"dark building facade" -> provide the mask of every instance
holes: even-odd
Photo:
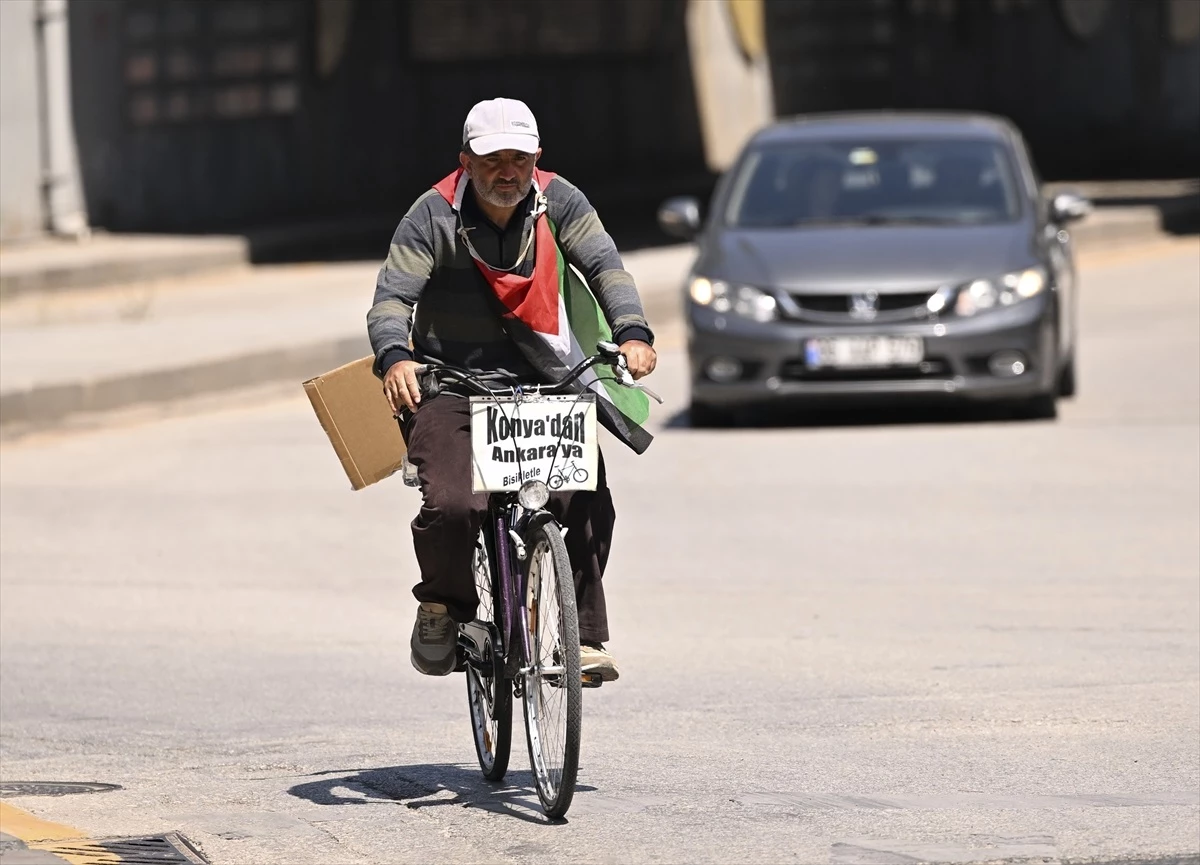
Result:
[[[766,29],[778,113],[783,115],[826,110],[893,108],[984,110],[1011,118],[1024,131],[1044,174],[1058,179],[1194,177],[1200,169],[1200,0],[816,0],[768,0]]]
[[[669,194],[706,191],[714,178],[706,166],[688,43],[686,0],[75,0],[70,5],[72,104],[84,193],[91,224],[116,231],[223,231],[309,220],[398,217],[416,195],[455,166],[463,117],[473,101],[503,94],[523,98],[540,118],[546,166],[583,186],[609,221],[651,219],[656,203]],[[1064,178],[1195,175],[1200,135],[1200,38],[1188,15],[1200,11],[1199,0],[1082,0],[980,0],[765,0],[763,8],[776,114],[848,109],[939,108],[987,110],[1012,117],[1026,132],[1045,175]],[[755,2],[750,0],[689,0],[698,3]]]

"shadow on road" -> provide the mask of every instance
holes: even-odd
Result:
[[[1039,422],[1054,422],[1053,419],[1024,414],[1018,409],[1003,405],[963,403],[928,404],[866,407],[842,405],[757,407],[739,410],[725,428],[732,431],[742,428],[768,429],[775,428],[813,429],[830,428],[970,424],[1005,422],[1024,423]],[[684,409],[673,414],[664,426],[664,431],[688,430],[694,427],[688,411]]]
[[[1110,198],[1098,197],[1093,202],[1098,209],[1111,206],[1145,206],[1157,208],[1159,212],[1160,225],[1163,232],[1170,235],[1194,235],[1200,233],[1200,190],[1200,184],[1193,182],[1193,191],[1174,195],[1150,195],[1138,197]]]
[[[313,773],[314,780],[296,785],[287,790],[289,794],[319,805],[363,805],[396,804],[412,809],[453,806],[476,808],[534,823],[552,825],[568,821],[548,819],[541,810],[529,771],[510,771],[504,781],[497,783],[486,782],[475,765],[439,764],[406,766]],[[594,791],[594,787],[577,784],[576,794]]]

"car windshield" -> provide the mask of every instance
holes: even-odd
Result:
[[[967,224],[1013,221],[1020,212],[1018,188],[1010,159],[1001,145],[992,141],[945,139],[937,140],[802,142],[764,146],[748,152],[734,178],[725,221],[735,227],[781,227],[840,224]]]

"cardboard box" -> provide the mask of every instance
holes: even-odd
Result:
[[[381,380],[372,372],[373,358],[369,356],[304,382],[304,387],[320,423],[327,434],[354,490],[359,490],[392,475],[402,468],[406,447],[398,424],[383,392]]]

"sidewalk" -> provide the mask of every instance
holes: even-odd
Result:
[[[379,266],[379,261],[262,266],[231,274],[220,273],[126,286],[35,294],[13,299],[0,306],[0,432],[6,437],[54,426],[73,413],[106,411],[276,382],[295,381],[298,393],[303,380],[371,353],[364,324]],[[641,289],[648,319],[654,324],[678,318],[681,285],[694,253],[692,245],[680,245],[625,254],[624,260]]]
[[[59,425],[74,414],[115,410],[279,382],[294,382],[298,391],[303,380],[371,353],[364,326],[379,261],[249,266],[230,238],[170,239],[113,238],[103,247],[113,269],[141,267],[134,283],[82,289],[60,284],[45,290],[13,291],[0,302],[0,436],[7,438]],[[1175,184],[1069,184],[1098,199],[1131,205],[1102,207],[1072,230],[1081,251],[1161,237],[1163,213],[1159,199],[1183,194]],[[690,243],[624,253],[623,261],[636,278],[651,326],[662,328],[676,322],[681,312],[682,284],[695,253]],[[58,261],[48,252],[21,257],[6,247],[0,257],[7,273],[35,273],[39,254],[45,271],[52,271]],[[191,255],[203,247],[211,269],[185,276]],[[166,251],[174,241],[185,253],[171,265]],[[76,265],[95,251],[74,250]]]

